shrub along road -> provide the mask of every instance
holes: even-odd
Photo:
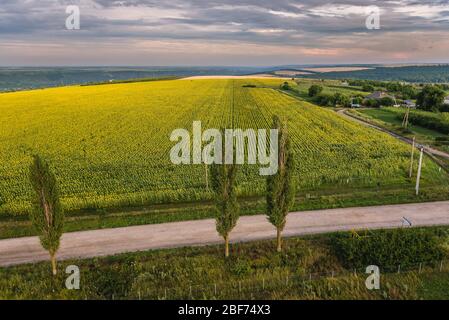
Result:
[[[62,260],[112,255],[121,253],[166,248],[217,244],[222,242],[215,229],[215,222],[212,218],[206,220],[190,221],[139,226],[68,233],[63,235],[60,249],[58,255],[58,259]],[[392,228],[404,226],[404,217],[406,227],[409,222],[414,226],[426,226],[449,225],[449,201],[439,202],[336,209],[296,212],[289,215],[283,236],[294,236],[350,230]],[[0,266],[8,266],[49,260],[48,253],[41,248],[37,237],[27,237],[25,238],[9,239],[0,241]],[[275,228],[268,222],[265,215],[241,217],[237,226],[231,234],[231,242],[242,242],[276,238]]]

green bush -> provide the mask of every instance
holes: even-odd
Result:
[[[415,125],[421,126],[429,129],[437,131],[444,134],[449,134],[449,117],[442,113],[437,113],[418,111],[412,111],[409,116],[409,122]],[[405,114],[401,113],[396,118],[402,120],[404,115]]]
[[[362,96],[357,96],[352,98],[352,103],[361,105],[363,103],[364,97]]]
[[[385,97],[381,99],[380,104],[383,106],[391,106],[395,105],[395,102],[393,98],[389,97]]]
[[[351,101],[349,97],[341,93],[338,92],[334,94],[333,99],[333,105],[336,106],[348,107],[351,105]]]
[[[289,90],[291,89],[289,83],[287,82],[285,82],[280,86],[281,90]]]
[[[378,100],[374,99],[368,99],[364,101],[364,105],[368,107],[377,108],[381,107],[380,106],[380,102]]]
[[[238,276],[239,277],[249,275],[252,271],[251,265],[249,261],[244,259],[237,259],[236,261],[232,263],[231,270],[232,275]]]
[[[308,94],[310,97],[314,97],[318,95],[323,91],[323,87],[319,85],[313,85],[309,88],[308,93]]]
[[[343,265],[349,268],[365,268],[370,265],[377,265],[383,270],[394,270],[400,266],[405,268],[409,267],[413,267],[420,263],[427,263],[440,261],[447,255],[443,246],[446,237],[433,229],[406,229],[402,229],[377,231],[360,236],[353,234],[338,234],[333,237],[332,245],[336,255]]]
[[[364,84],[362,87],[362,90],[365,92],[373,92],[375,90],[373,86],[368,84]]]
[[[330,107],[334,105],[334,103],[333,96],[329,94],[320,94],[316,96],[314,100],[315,100],[316,104],[317,104],[321,106]]]
[[[440,111],[444,104],[445,95],[445,91],[440,88],[440,87],[432,85],[426,85],[423,89],[417,96],[417,104],[418,108],[427,111]]]
[[[439,137],[435,137],[435,141],[440,142],[445,142],[449,141],[449,136],[437,136]]]

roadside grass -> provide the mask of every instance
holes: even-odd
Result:
[[[357,110],[358,112],[369,116],[370,117],[383,121],[390,124],[396,125],[400,125],[403,123],[398,119],[397,119],[396,115],[392,113],[387,110],[378,108],[380,109],[367,109]]]
[[[47,262],[6,268],[0,268],[0,299],[199,299],[384,299],[442,299],[448,296],[443,287],[449,280],[449,263],[441,270],[431,265],[424,266],[420,272],[413,270],[381,274],[381,289],[372,291],[366,290],[365,283],[367,275],[364,270],[345,269],[336,255],[332,245],[333,234],[285,239],[283,253],[277,253],[274,240],[235,244],[231,245],[231,259],[224,260],[222,246],[218,245],[204,247],[182,248],[123,254],[110,257],[60,262],[58,276],[53,279]],[[69,290],[65,288],[65,281],[68,276],[64,271],[68,265],[78,265],[81,273],[80,290]],[[430,232],[438,233],[443,228],[425,228]]]
[[[438,160],[445,164],[448,169],[449,167],[449,159],[441,157],[436,157]]]
[[[132,208],[120,208],[108,210],[104,209],[69,213],[67,215],[64,232],[68,232],[132,226],[214,218],[215,211],[211,203],[205,202],[158,205]],[[366,189],[352,189],[340,190],[337,194],[331,191],[318,193],[314,192],[302,194],[297,198],[293,211],[313,210],[350,207],[358,207],[379,205],[449,200],[449,186],[440,186],[438,187],[423,187],[421,194],[417,197],[412,189],[382,187],[378,190]],[[37,234],[27,216],[12,216],[0,218],[0,239],[33,236]],[[250,215],[265,214],[265,198],[252,198],[250,199],[240,199],[241,215]]]
[[[429,145],[437,149],[444,151],[449,152],[449,146],[440,146],[435,144],[435,138],[440,137],[445,135],[437,131],[429,129],[416,125],[410,124],[408,128],[410,131],[405,133],[402,129],[402,121],[397,118],[397,113],[391,111],[385,108],[380,108],[378,109],[371,109],[351,110],[351,112],[357,115],[361,116],[365,119],[369,121],[374,121],[374,123],[404,136],[410,138],[416,137],[418,143]]]
[[[419,297],[423,299],[434,300],[449,300],[449,273],[440,274],[436,274],[430,273],[431,274],[426,274],[421,278],[421,282],[418,288],[417,292]]]

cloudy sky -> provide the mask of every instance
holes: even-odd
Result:
[[[443,62],[449,62],[449,0],[439,1],[419,1],[405,0],[383,1],[341,0],[337,1],[311,0],[116,0],[0,0],[0,66],[32,65],[170,65],[264,65],[305,64]],[[65,8],[69,5],[79,5],[81,26],[80,30],[67,30],[65,25],[68,15]],[[373,5],[380,8],[380,30],[367,30],[366,20]]]

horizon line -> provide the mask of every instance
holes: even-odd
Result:
[[[84,68],[135,68],[165,68],[169,67],[176,68],[268,68],[291,67],[295,67],[328,66],[372,66],[395,65],[413,66],[420,65],[449,65],[449,62],[402,62],[404,63],[396,62],[390,63],[320,63],[298,64],[261,65],[189,65],[0,65],[0,68]]]

